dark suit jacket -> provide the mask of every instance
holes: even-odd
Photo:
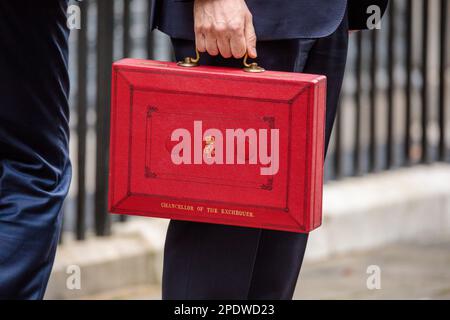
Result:
[[[389,0],[245,0],[252,13],[258,40],[269,40],[299,38],[320,38],[328,36],[336,30],[343,18],[348,6],[349,27],[353,30],[366,28],[366,22],[369,15],[366,13],[367,7],[374,4],[379,6],[383,13]],[[153,26],[175,38],[194,40],[193,9],[193,0],[155,0],[154,17],[151,22]]]

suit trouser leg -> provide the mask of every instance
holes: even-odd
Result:
[[[69,92],[68,61],[68,39],[69,31],[66,26],[67,0],[57,0],[40,2],[28,0],[24,1],[0,1],[0,223],[0,299],[43,299],[55,255],[61,226],[60,210],[68,190],[71,177],[71,169],[68,152],[69,116],[68,96]]]
[[[163,299],[253,299],[265,298],[282,299],[291,299],[303,259],[308,235],[257,229],[178,221],[170,221],[167,235],[164,260],[163,285]],[[339,53],[340,66],[335,68],[332,61],[333,51],[324,56],[327,49],[325,44],[331,41],[323,40],[300,39],[262,42],[258,43],[259,63],[269,69],[274,70],[299,72],[303,70],[327,75],[331,72],[339,71],[338,76],[331,75],[331,81],[339,80],[329,85],[328,93],[330,97],[327,106],[331,110],[327,114],[327,142],[330,135],[340,89],[345,62],[347,42],[340,44],[346,50]],[[172,39],[177,59],[192,55],[194,43],[186,40]],[[242,61],[209,56],[205,54],[201,57],[200,64],[219,65],[239,67]],[[318,61],[324,60],[325,65],[331,64],[334,69],[320,68]],[[316,51],[319,57],[314,58]]]
[[[302,263],[308,235],[282,232],[269,230],[262,230],[252,276],[252,281],[248,298],[253,299],[292,299],[295,287]],[[347,55],[348,43],[348,34],[347,19],[344,19],[342,24],[331,36],[316,40],[309,53],[303,69],[304,73],[327,75],[327,100],[325,141],[327,150],[337,110],[339,96],[342,84]],[[297,68],[293,71],[303,71]]]

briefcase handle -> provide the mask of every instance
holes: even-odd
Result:
[[[248,72],[256,73],[260,73],[265,71],[265,69],[261,67],[255,62],[249,63],[247,62],[248,56],[247,52],[243,59],[243,71]],[[184,67],[194,67],[199,65],[200,55],[200,54],[196,47],[196,56],[195,58],[191,57],[186,57],[181,61],[177,62],[177,65]]]

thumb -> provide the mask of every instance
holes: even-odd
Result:
[[[245,27],[245,35],[247,50],[247,52],[250,58],[255,58],[257,57],[256,44],[256,39],[257,41],[255,30],[253,24],[252,18],[251,16],[246,18]]]

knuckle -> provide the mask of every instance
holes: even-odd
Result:
[[[203,33],[203,27],[199,25],[195,25],[197,26],[194,26],[194,32],[197,34]]]
[[[253,32],[252,34],[250,34],[247,38],[248,41],[254,43],[252,42],[256,42],[257,38],[256,40],[256,36]]]
[[[227,29],[225,25],[220,23],[221,24],[217,24],[214,26],[214,30],[216,34],[221,34],[225,33]]]
[[[209,33],[213,31],[213,25],[211,24],[205,24],[207,25],[203,25],[202,28],[203,33]]]
[[[243,29],[243,27],[241,23],[235,22],[231,22],[228,26],[228,30],[234,33],[241,33]]]

